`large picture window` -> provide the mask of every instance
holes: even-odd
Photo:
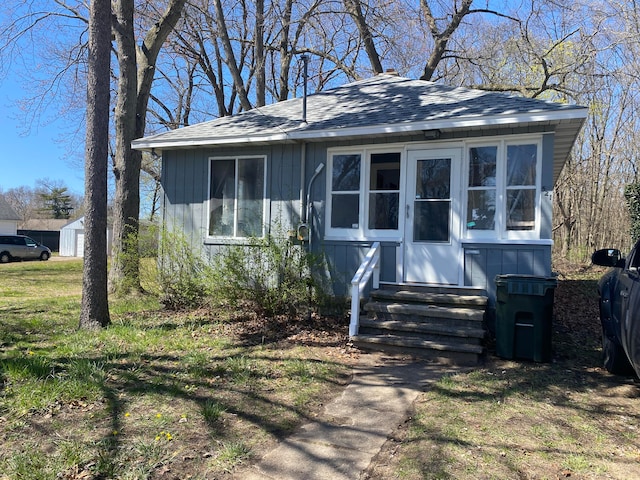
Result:
[[[468,150],[468,171],[466,225],[467,237],[514,238],[531,236],[536,230],[537,203],[539,199],[538,173],[539,163],[539,145],[535,143],[510,143],[505,142],[493,145],[471,146]]]
[[[338,236],[352,238],[361,237],[397,235],[399,226],[401,163],[401,152],[370,152],[363,150],[352,152],[340,152],[332,153],[329,158],[330,166],[329,173],[330,199],[328,213],[328,233]]]
[[[210,160],[210,182],[209,225],[208,230],[209,236],[246,238],[251,237],[262,237],[264,230],[265,167],[265,157],[252,157],[250,158],[236,158],[214,159]]]

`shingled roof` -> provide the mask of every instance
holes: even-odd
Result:
[[[390,134],[407,134],[422,130],[438,129],[445,130],[491,128],[537,124],[553,125],[555,129],[555,160],[562,166],[587,115],[587,109],[583,107],[460,87],[451,87],[427,81],[415,80],[386,73],[308,96],[306,123],[302,118],[302,98],[297,98],[254,109],[238,114],[135,140],[132,147],[139,149],[156,150],[236,144],[312,141]]]
[[[0,197],[0,220],[11,221],[20,221],[21,218],[4,198],[1,194]]]

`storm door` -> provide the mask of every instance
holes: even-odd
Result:
[[[407,190],[405,213],[404,281],[421,283],[458,285],[460,270],[460,250],[459,246],[460,228],[460,198],[461,152],[458,148],[445,150],[432,150],[412,151],[408,153]]]

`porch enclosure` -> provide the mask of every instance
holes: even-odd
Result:
[[[168,228],[181,228],[196,246],[212,256],[222,244],[246,242],[251,235],[284,234],[308,220],[312,251],[324,254],[328,268],[326,272],[336,296],[350,296],[350,281],[374,241],[380,242],[380,282],[385,283],[408,283],[474,287],[488,292],[490,306],[494,303],[494,275],[507,273],[549,275],[551,262],[551,200],[553,185],[553,135],[551,126],[524,127],[443,134],[437,142],[426,142],[422,134],[371,137],[335,142],[298,142],[163,150],[164,221]],[[327,165],[307,193],[308,183],[319,164]],[[307,194],[312,208],[305,209]]]

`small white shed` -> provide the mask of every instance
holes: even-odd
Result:
[[[80,218],[69,223],[60,229],[60,248],[59,255],[69,257],[84,257],[84,241],[85,237],[84,224],[84,217],[80,217]],[[107,232],[107,255],[111,255],[113,235],[112,227],[108,225]]]

